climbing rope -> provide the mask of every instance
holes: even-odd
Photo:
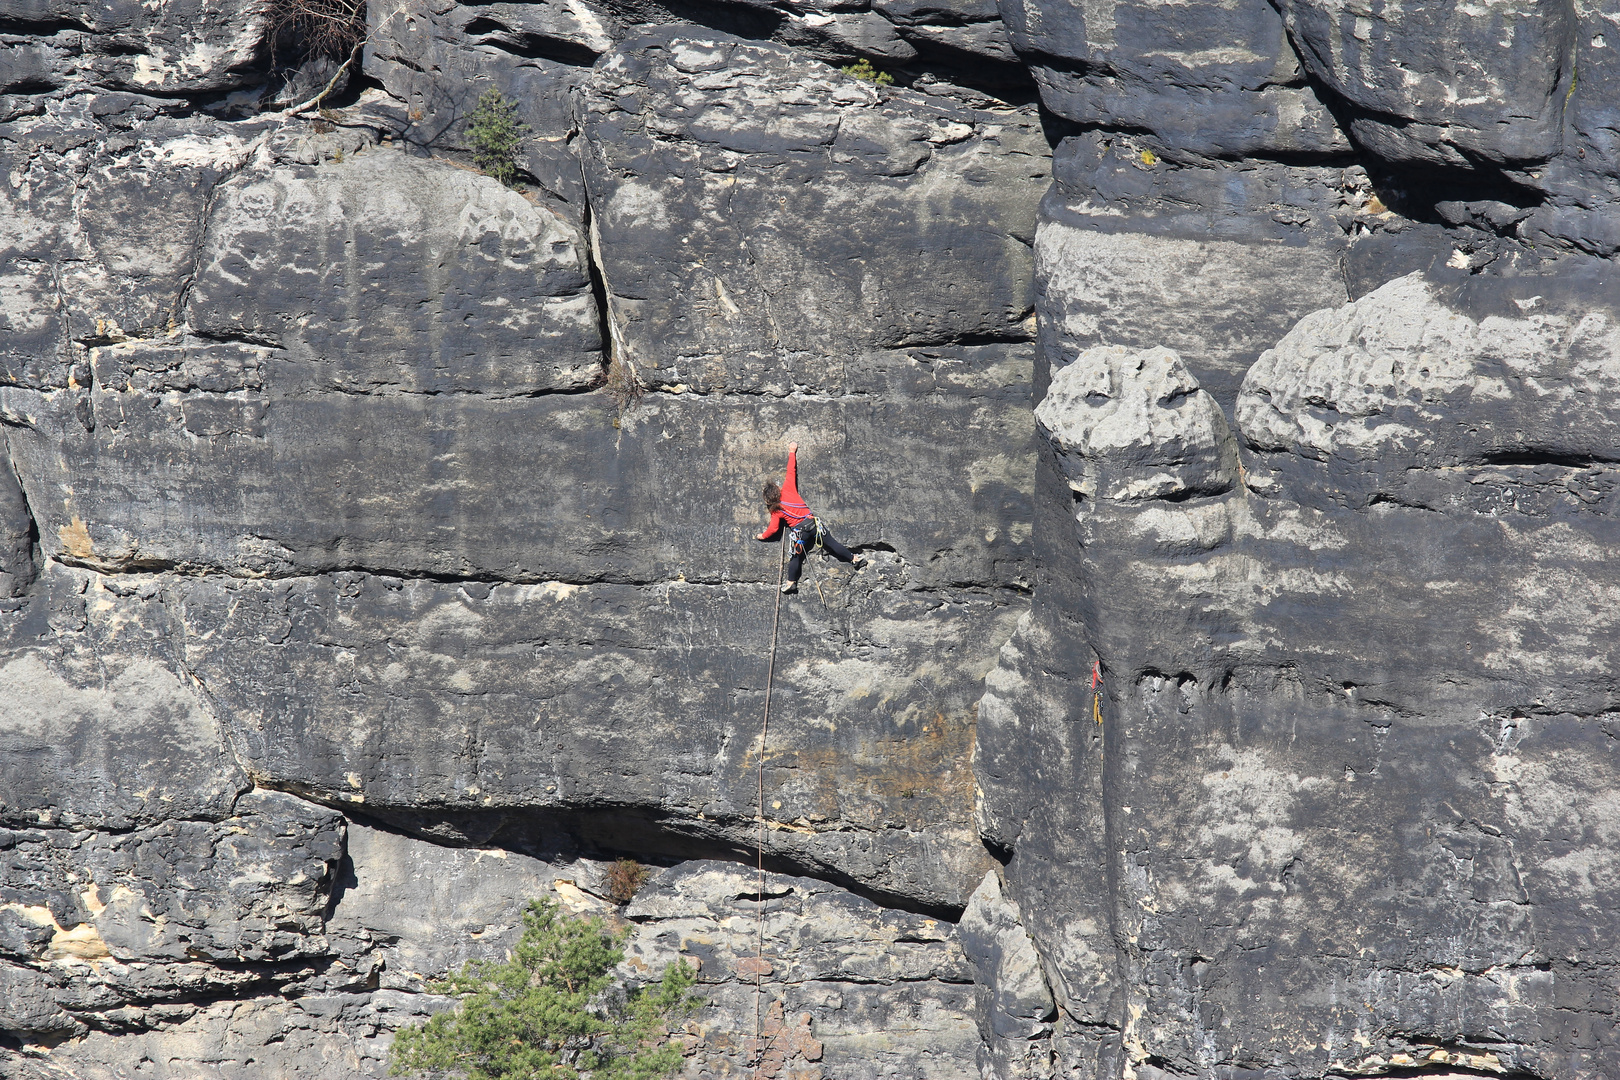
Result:
[[[766,825],[763,783],[763,771],[777,644],[788,531],[784,529],[779,558],[779,571],[775,599],[775,606],[757,766],[758,808],[757,820],[759,830],[756,848],[758,883],[756,982],[754,1036],[757,1044],[762,1032],[761,1016],[762,988],[765,965],[763,949],[764,943],[764,888],[763,849],[766,833]]]

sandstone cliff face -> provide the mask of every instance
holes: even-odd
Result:
[[[685,1034],[688,1076],[905,1077],[1609,1076],[1620,1070],[1613,1038],[1615,573],[1620,341],[1612,269],[1620,218],[1620,10],[1514,2],[1379,11],[1315,2],[1149,3],[409,3],[371,10],[355,62],[305,52],[258,6],[0,4],[0,944],[0,1075],[380,1076],[393,1030],[447,1006],[427,981],[468,957],[501,955],[533,895],[627,921],[632,982],[679,954],[697,962],[708,1003]],[[815,561],[776,619],[777,548],[757,544],[759,488],[797,440],[805,494],[869,567]],[[467,113],[493,86],[526,122],[520,193],[470,169]],[[663,868],[628,908],[610,908],[603,861],[627,854]],[[768,965],[755,1039],[755,935],[762,909]],[[758,743],[773,626],[778,640],[769,741]],[[886,87],[838,71],[858,56],[897,75]],[[751,872],[763,786],[766,887]],[[286,114],[333,81],[331,110]]]

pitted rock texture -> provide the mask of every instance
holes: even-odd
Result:
[[[1041,430],[1053,446],[1060,467],[1078,497],[1119,501],[1179,498],[1222,493],[1237,484],[1236,446],[1219,405],[1203,390],[1174,353],[1164,348],[1134,352],[1114,345],[1087,350],[1054,377],[1035,415]]]
[[[1566,1009],[1614,1009],[1590,918],[1609,902],[1604,850],[1615,764],[1607,745],[1620,699],[1609,581],[1600,561],[1616,540],[1604,479],[1615,446],[1602,405],[1618,364],[1607,305],[1523,298],[1515,283],[1410,277],[1304,320],[1251,370],[1236,412],[1245,482],[1226,492],[1173,500],[1071,499],[1056,440],[1044,459],[1038,529],[1047,574],[1033,613],[1006,649],[981,704],[978,755],[983,834],[1010,857],[1006,878],[1052,979],[1061,1015],[1050,1043],[1061,1075],[1152,1066],[1173,1073],[1240,1075],[1284,1054],[1308,1075],[1379,1071],[1414,1062],[1559,1076],[1603,1076],[1615,1066],[1606,1035],[1554,1035]],[[1081,797],[1058,805],[1045,797],[1057,773]]]
[[[1487,289],[1470,282],[1442,287],[1416,274],[1394,281],[1343,309],[1319,311],[1303,320],[1248,372],[1236,417],[1258,459],[1250,469],[1249,486],[1266,493],[1286,483],[1300,502],[1394,503],[1477,510],[1502,510],[1505,490],[1517,512],[1568,517],[1571,511],[1612,515],[1612,506],[1590,492],[1610,490],[1620,432],[1612,415],[1592,402],[1613,397],[1620,374],[1620,330],[1614,305],[1583,303],[1571,310],[1567,299],[1510,282]],[[1565,506],[1539,505],[1535,489],[1549,487]],[[1484,300],[1497,310],[1474,317]]]
[[[731,864],[693,861],[655,876],[623,912],[637,929],[628,965],[637,972],[657,972],[677,958],[688,957],[698,965],[699,989],[710,1002],[688,1027],[694,1056],[682,1075],[691,1077],[760,1076],[817,1080],[902,1077],[929,1080],[974,1076],[975,1033],[966,1017],[972,993],[969,969],[954,925],[923,916],[886,910],[815,879],[765,875]],[[757,996],[763,1012],[760,1037],[755,1037],[751,1018]]]

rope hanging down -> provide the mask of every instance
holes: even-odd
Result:
[[[777,644],[787,543],[786,530],[784,530],[780,547],[778,580],[775,592],[775,606],[757,765],[757,805],[758,839],[756,847],[757,863],[757,937],[755,1015],[754,1035],[756,1044],[762,1033],[761,1015],[762,987],[765,964],[763,951],[764,939],[764,888],[763,849],[766,833],[766,824],[763,785],[763,771]]]

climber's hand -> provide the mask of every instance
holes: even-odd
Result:
[[[798,448],[797,442],[791,442],[788,448],[791,453],[796,452]]]

